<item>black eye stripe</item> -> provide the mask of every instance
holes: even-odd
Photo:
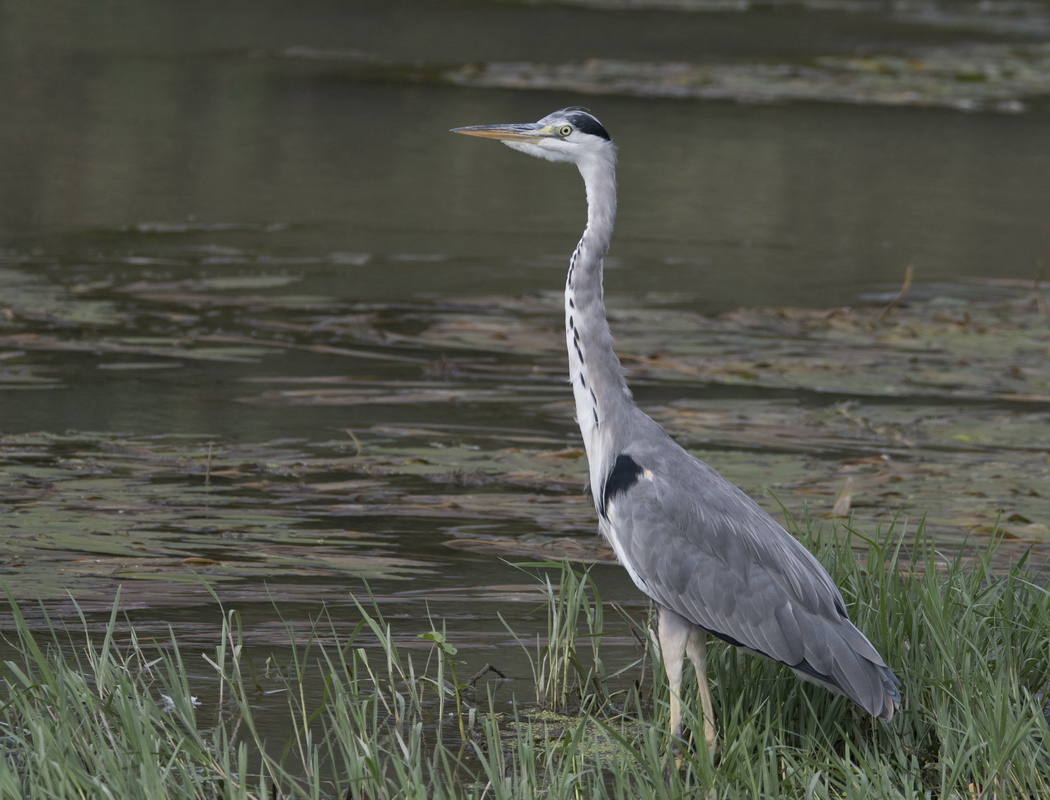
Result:
[[[607,132],[598,120],[589,114],[583,113],[576,113],[569,118],[575,129],[581,132],[599,137],[611,141],[611,138]]]

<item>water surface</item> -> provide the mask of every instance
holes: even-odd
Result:
[[[161,635],[168,624],[194,646],[212,644],[218,611],[204,581],[244,617],[249,638],[264,651],[286,640],[282,619],[301,625],[326,603],[339,625],[356,620],[350,595],[371,586],[408,646],[440,619],[470,665],[493,662],[524,684],[529,674],[500,615],[524,635],[544,629],[535,579],[503,561],[549,554],[593,561],[602,594],[644,617],[644,601],[596,543],[563,363],[557,294],[585,215],[577,173],[446,132],[457,125],[534,119],[565,105],[591,105],[620,145],[620,219],[606,279],[614,326],[641,405],[775,512],[826,514],[851,477],[857,526],[868,532],[929,511],[946,543],[1012,526],[1006,557],[1046,544],[1047,332],[1041,294],[1031,291],[1050,251],[1048,113],[994,114],[813,104],[758,105],[456,88],[440,79],[444,69],[481,60],[579,61],[592,57],[725,63],[885,51],[966,40],[1032,41],[1034,33],[947,29],[876,13],[631,14],[555,5],[407,2],[290,4],[23,4],[6,16],[0,72],[0,388],[5,532],[4,576],[19,598],[40,597],[59,617],[72,613],[70,594],[94,615],[112,604],[118,585],[136,624]],[[712,315],[770,306],[865,309],[828,320]],[[912,266],[914,316],[878,318]]]

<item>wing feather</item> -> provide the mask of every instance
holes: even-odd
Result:
[[[685,452],[667,436],[646,446],[634,444],[628,451],[641,470],[639,479],[607,504],[601,526],[640,587],[659,603],[715,635],[786,664],[809,677],[838,689],[873,714],[890,716],[899,701],[895,678],[869,641],[849,622],[840,592],[817,560],[753,501],[707,465]]]

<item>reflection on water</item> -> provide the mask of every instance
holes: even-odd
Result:
[[[211,577],[222,600],[244,612],[252,641],[263,645],[284,633],[272,604],[293,621],[311,617],[325,599],[345,621],[366,579],[411,640],[426,612],[442,617],[465,658],[518,663],[500,614],[528,633],[542,626],[522,572],[500,560],[582,547],[580,559],[600,561],[563,371],[557,293],[584,217],[578,174],[446,134],[464,124],[535,119],[557,107],[589,101],[576,94],[466,90],[431,81],[446,66],[487,59],[581,60],[591,56],[716,61],[783,59],[950,41],[954,33],[873,14],[689,15],[648,12],[649,37],[637,36],[637,17],[547,4],[385,2],[223,7],[55,4],[58,14],[25,3],[5,17],[0,63],[0,427],[9,545],[2,568],[20,595],[39,593],[66,614],[65,587],[102,613],[120,584],[141,625],[171,622],[189,640],[210,641],[209,597],[194,572]],[[589,102],[621,146],[621,215],[606,282],[615,324],[643,404],[751,491],[773,486],[789,511],[833,501],[847,474],[854,476],[858,514],[873,526],[895,506],[938,511],[939,533],[986,532],[1004,509],[1020,546],[1046,541],[1043,493],[1032,481],[1046,472],[1046,333],[1031,285],[969,290],[1009,305],[979,311],[923,305],[911,328],[856,328],[850,347],[826,358],[816,342],[843,331],[787,331],[813,322],[703,318],[735,307],[853,305],[894,291],[912,265],[920,299],[955,294],[963,278],[1034,280],[1050,252],[1050,173],[1044,112],[1011,116],[821,105],[761,106],[604,97]],[[618,568],[597,566],[604,598],[644,608]],[[879,366],[884,347],[915,350],[916,366]],[[1004,330],[1002,339],[980,339],[976,317]],[[892,394],[905,374],[915,398]]]

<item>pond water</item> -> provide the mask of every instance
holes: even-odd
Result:
[[[544,629],[537,579],[506,562],[548,556],[592,562],[604,597],[644,616],[645,603],[594,538],[580,443],[563,374],[558,293],[585,215],[576,171],[531,160],[496,145],[447,134],[455,125],[535,119],[562,105],[590,105],[620,144],[620,219],[606,278],[613,323],[641,405],[774,512],[826,514],[849,485],[858,529],[871,533],[902,511],[912,526],[928,510],[932,529],[948,543],[1009,527],[1008,558],[1033,545],[1046,557],[1050,338],[1038,280],[1050,256],[1050,113],[1036,102],[1014,114],[810,103],[770,105],[458,87],[443,78],[447,69],[482,61],[580,62],[590,58],[772,63],[972,42],[1042,42],[1042,24],[956,28],[888,14],[791,10],[738,13],[624,12],[551,4],[386,1],[341,3],[47,3],[6,9],[0,68],[0,413],[5,581],[18,599],[40,598],[54,616],[72,614],[71,596],[97,622],[118,591],[136,626],[201,647],[213,644],[220,613],[204,582],[244,618],[247,640],[263,654],[286,642],[285,622],[301,626],[325,605],[338,625],[351,625],[367,583],[405,643],[442,624],[471,668],[490,662],[527,684],[528,673],[505,619],[523,636]],[[869,309],[835,317],[726,313],[742,307],[841,308]],[[885,318],[877,313],[897,292],[910,266],[915,274],[906,306]],[[624,659],[637,652],[625,633]]]

